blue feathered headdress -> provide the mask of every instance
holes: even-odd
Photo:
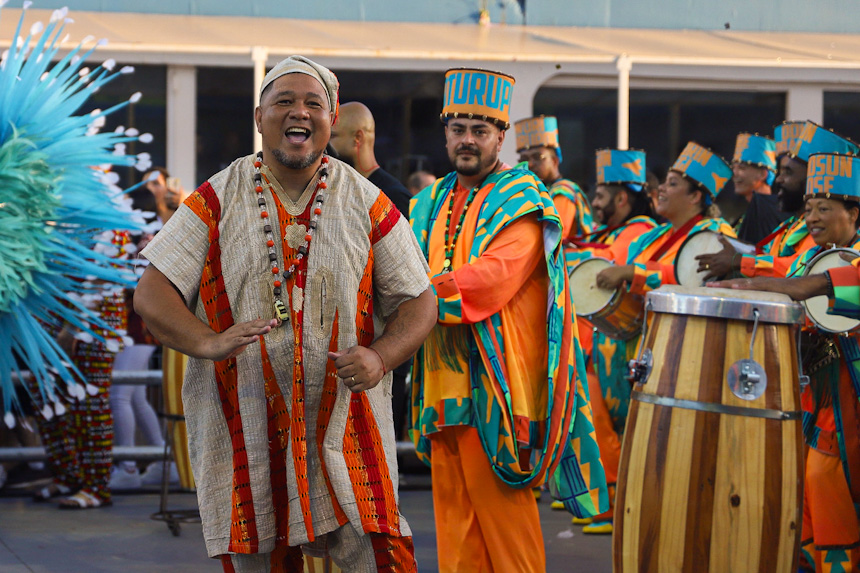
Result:
[[[83,115],[74,115],[97,89],[131,68],[114,71],[115,63],[109,60],[91,69],[83,65],[99,44],[86,40],[58,60],[60,39],[68,22],[66,9],[54,11],[47,25],[37,22],[24,34],[24,17],[30,3],[26,3],[9,49],[0,56],[0,391],[6,425],[15,425],[15,412],[20,410],[12,382],[22,365],[35,376],[46,403],[57,403],[60,393],[80,394],[81,388],[75,381],[75,368],[49,332],[51,326],[69,322],[86,336],[94,336],[93,327],[107,328],[103,321],[86,307],[87,301],[99,298],[108,290],[133,286],[137,279],[132,265],[119,261],[108,231],[141,229],[144,225],[140,212],[133,212],[125,192],[117,187],[118,177],[109,171],[112,166],[149,167],[149,154],[125,155],[125,142],[151,140],[151,135],[129,130],[99,133],[105,116],[139,99],[140,93],[110,109]]]

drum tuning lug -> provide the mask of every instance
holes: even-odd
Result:
[[[799,378],[799,383],[801,390],[806,388],[810,384],[810,380],[809,376],[805,375],[800,375]]]
[[[732,393],[739,398],[745,400],[755,400],[763,394],[767,385],[767,377],[763,367],[758,363],[753,360],[745,359],[736,362],[731,366],[727,375],[727,380]]]
[[[652,369],[653,363],[653,357],[651,349],[646,349],[639,359],[631,359],[628,364],[629,370],[628,380],[632,383],[644,384],[646,383]]]

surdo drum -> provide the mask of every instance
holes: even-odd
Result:
[[[639,374],[632,396],[621,456],[616,500],[613,559],[615,572],[707,572],[711,573],[788,572],[797,571],[801,523],[803,448],[798,377],[797,333],[804,309],[782,294],[666,285],[646,295],[646,314],[652,314],[634,372]]]
[[[569,271],[569,281],[576,314],[590,321],[601,332],[614,339],[623,340],[631,339],[641,332],[644,301],[642,296],[630,294],[623,287],[613,290],[599,288],[596,284],[596,277],[603,270],[614,265],[610,260],[595,257],[581,261]]]

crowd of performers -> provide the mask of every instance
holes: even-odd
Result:
[[[806,278],[784,281],[785,277],[804,277],[811,259],[830,248],[860,249],[860,170],[859,147],[852,142],[812,122],[787,122],[775,127],[773,137],[740,133],[731,165],[698,143],[689,142],[657,189],[655,201],[651,204],[646,177],[646,155],[643,151],[610,149],[597,151],[597,189],[589,211],[568,191],[573,184],[560,178],[557,126],[553,117],[539,117],[516,123],[521,157],[544,181],[562,213],[574,213],[566,220],[565,255],[573,278],[580,261],[598,256],[614,263],[596,275],[594,287],[642,295],[665,284],[679,284],[676,256],[688,237],[706,230],[726,236],[717,250],[696,253],[697,270],[705,280],[728,279],[711,285],[782,292],[800,301],[819,294],[830,297],[830,313],[860,317],[859,257],[850,265]],[[812,382],[802,390],[803,422],[806,447],[801,562],[804,570],[828,571],[837,563],[845,572],[860,568],[860,530],[857,523],[860,498],[860,383],[856,334],[832,333],[807,320],[801,353]],[[591,327],[586,317],[579,316],[579,330],[584,349],[596,434],[610,489],[615,485],[621,444],[632,386],[628,363],[636,354],[639,336],[617,338]],[[721,218],[714,202],[728,181],[732,179],[739,194],[751,178],[758,183],[749,186],[749,204],[773,197],[780,212],[776,225],[749,250],[731,240],[750,220],[752,208],[734,227]],[[584,533],[612,533],[613,509],[596,517],[572,520],[585,525]],[[576,285],[572,279],[573,299],[590,285]]]
[[[724,237],[716,251],[696,254],[697,273],[724,286],[779,291],[798,299],[826,294],[833,313],[860,316],[860,262],[818,275],[804,276],[809,260],[832,246],[860,249],[860,162],[858,145],[810,121],[777,125],[772,137],[740,133],[731,165],[696,142],[689,142],[656,189],[649,182],[645,151],[612,149],[596,151],[597,186],[591,201],[577,184],[561,177],[557,121],[550,115],[525,119],[513,125],[521,164],[511,167],[498,158],[509,127],[514,77],[482,69],[448,70],[441,117],[453,171],[414,196],[406,216],[360,172],[324,153],[338,118],[338,80],[330,70],[298,55],[277,64],[264,78],[254,119],[264,146],[259,154],[240,158],[192,192],[142,252],[149,263],[135,290],[134,307],[161,343],[190,356],[182,391],[206,548],[229,571],[300,571],[306,558],[325,555],[346,571],[416,571],[410,528],[400,509],[391,399],[392,371],[413,355],[411,435],[419,457],[431,466],[439,571],[546,571],[546,559],[534,491],[548,485],[558,507],[568,510],[588,533],[611,533],[620,447],[631,391],[628,366],[638,338],[594,329],[585,316],[576,317],[577,291],[585,287],[640,295],[678,281],[677,260],[687,238],[710,231]],[[860,495],[860,356],[856,336],[819,332],[813,322],[806,326],[818,354],[802,399],[807,450],[802,540],[804,568],[820,571],[860,567],[860,529],[856,510]],[[119,308],[105,307],[103,345],[77,345],[96,402],[75,416],[97,418],[111,332],[124,327],[110,318]],[[83,470],[68,480],[86,494],[67,503],[90,508],[110,502],[105,493],[87,488],[105,460],[82,458]],[[749,207],[733,226],[720,217],[715,201],[730,179]],[[597,258],[608,262],[588,286],[571,279],[581,263]],[[732,238],[755,240],[749,248]]]

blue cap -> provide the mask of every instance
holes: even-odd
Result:
[[[778,158],[789,153],[791,148],[802,132],[805,122],[801,121],[786,121],[774,128],[774,139],[776,147],[776,154]]]
[[[726,161],[708,149],[696,143],[690,141],[670,169],[686,176],[707,189],[712,199],[716,198],[727,182],[732,176],[732,169]]]
[[[735,151],[734,150],[733,162],[743,163],[765,168],[771,171],[776,171],[777,166],[776,159],[776,146],[775,141],[769,138],[749,133],[742,133],[737,136]]]
[[[860,151],[860,147],[851,141],[811,121],[807,121],[800,135],[789,151],[790,156],[804,162],[808,162],[811,155],[818,153],[829,153],[855,155]]]
[[[820,196],[831,197],[848,201],[860,202],[860,157],[850,155],[831,153],[814,153],[809,158],[807,172],[806,198]]]
[[[603,149],[596,151],[597,184],[628,184],[644,186],[646,182],[646,155],[644,151],[636,150]]]

